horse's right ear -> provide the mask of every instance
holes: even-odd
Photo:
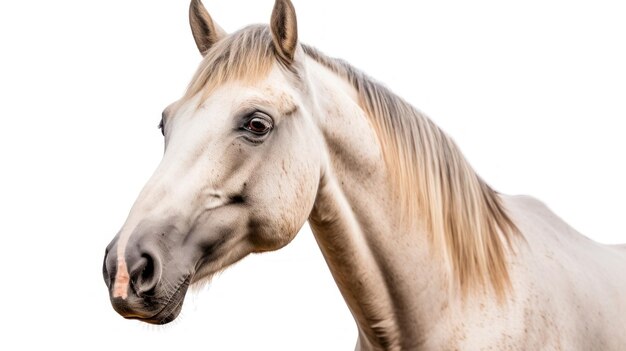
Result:
[[[204,56],[212,46],[227,35],[221,27],[215,23],[213,21],[208,12],[200,0],[192,0],[190,4],[189,15],[190,24],[194,39],[201,54]]]

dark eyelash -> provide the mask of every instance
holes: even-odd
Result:
[[[262,144],[265,141],[260,139],[251,138],[244,136],[242,136],[246,141],[256,145]]]

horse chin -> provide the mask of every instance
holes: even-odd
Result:
[[[187,277],[180,285],[176,291],[174,292],[163,306],[161,310],[151,317],[145,318],[132,317],[127,319],[135,319],[149,324],[162,325],[167,324],[175,320],[181,312],[185,297],[190,284],[191,278]]]

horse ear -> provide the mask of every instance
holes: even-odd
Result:
[[[189,15],[190,25],[194,39],[201,54],[204,56],[209,49],[216,43],[227,35],[221,27],[214,22],[206,9],[200,0],[192,0],[190,4]]]
[[[270,25],[274,46],[278,54],[288,63],[293,62],[297,45],[297,21],[294,7],[290,0],[276,0],[272,14]]]

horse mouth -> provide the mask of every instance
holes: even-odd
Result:
[[[191,281],[191,277],[187,276],[170,297],[165,302],[162,309],[151,317],[129,317],[126,319],[135,319],[146,323],[158,325],[163,325],[172,322],[179,314],[182,308],[185,296]]]

